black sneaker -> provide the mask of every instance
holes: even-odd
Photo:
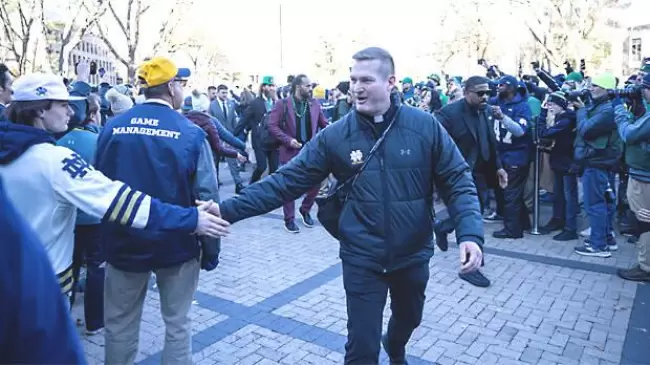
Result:
[[[495,238],[504,239],[514,239],[523,238],[523,234],[517,235],[513,235],[503,228],[502,230],[493,232],[492,236]]]
[[[237,194],[241,194],[241,193],[244,189],[244,188],[243,184],[239,183],[241,184],[237,184],[235,188],[235,193]]]
[[[504,219],[495,212],[489,212],[483,216],[483,221],[486,223],[492,223],[499,222],[503,220]]]
[[[617,272],[618,276],[626,280],[642,282],[650,282],[650,272],[647,272],[641,269],[639,265],[629,269],[619,269]]]
[[[294,221],[289,221],[291,222],[285,222],[285,228],[288,232],[293,233],[299,233],[300,231],[299,227],[296,225]]]
[[[611,257],[611,252],[607,248],[603,249],[597,249],[588,244],[583,245],[575,247],[574,252],[580,255],[585,256],[596,257],[607,258]]]
[[[610,236],[608,239],[608,243],[607,241],[606,246],[607,247],[609,251],[617,251],[619,248],[617,243],[613,237],[614,236]],[[587,245],[591,245],[591,241],[590,238],[585,238],[584,242],[586,246]]]
[[[552,218],[547,224],[541,227],[540,228],[540,232],[544,234],[547,234],[556,231],[562,230],[564,227],[564,222],[558,219],[554,218]]]
[[[303,224],[308,228],[312,228],[315,225],[313,220],[309,212],[304,212],[304,214],[301,210],[300,213],[302,220]]]
[[[381,339],[381,343],[389,357],[390,365],[408,365],[406,358],[405,349],[403,349],[397,353],[393,349],[389,349],[388,344],[387,334],[383,334]]]
[[[553,237],[553,240],[558,241],[568,241],[575,240],[579,238],[577,232],[573,231],[571,231],[563,230],[562,232],[558,234]]]

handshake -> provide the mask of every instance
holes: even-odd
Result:
[[[211,200],[207,201],[203,201],[197,200],[195,203],[197,204],[198,216],[198,220],[196,229],[194,233],[201,236],[214,237],[212,238],[224,237],[228,235],[230,223],[221,218],[219,206]]]

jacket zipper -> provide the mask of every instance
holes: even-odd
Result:
[[[384,219],[386,242],[386,256],[385,265],[382,272],[386,273],[388,268],[390,267],[392,263],[391,236],[389,207],[388,196],[388,186],[386,181],[387,175],[385,167],[385,148],[383,144],[381,147],[381,154],[379,157],[380,169],[381,173],[382,191],[382,195],[384,203]]]

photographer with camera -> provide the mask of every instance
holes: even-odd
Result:
[[[544,234],[559,230],[563,231],[554,236],[552,240],[561,241],[568,241],[577,239],[577,216],[579,212],[577,176],[571,169],[573,162],[576,121],[576,113],[569,108],[569,103],[564,93],[556,92],[548,95],[542,106],[542,111],[537,121],[538,138],[541,144],[550,148],[550,167],[553,171],[554,179],[553,189],[554,193],[553,208],[553,214],[551,220],[540,229]]]
[[[589,88],[591,99],[591,104],[587,107],[581,98],[573,99],[572,103],[577,111],[577,130],[574,155],[577,165],[571,170],[582,174],[584,204],[591,230],[589,239],[585,240],[585,244],[576,247],[575,252],[580,255],[606,258],[611,256],[611,251],[618,249],[613,234],[613,217],[615,212],[614,179],[622,152],[622,143],[617,131],[614,119],[614,111],[608,96],[608,89],[616,88],[616,79],[612,74],[606,73],[594,77]]]
[[[629,168],[629,179],[627,189],[627,196],[630,207],[634,215],[632,222],[639,239],[638,248],[637,264],[634,268],[618,270],[618,275],[624,279],[634,281],[650,282],[650,112],[646,111],[640,118],[634,120],[632,114],[625,108],[620,92],[616,93],[612,102],[615,110],[615,119],[620,137],[626,145],[625,154],[625,161]],[[646,74],[641,81],[640,88],[635,88],[624,93],[629,99],[650,102],[650,74]]]

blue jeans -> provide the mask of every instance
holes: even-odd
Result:
[[[584,198],[584,204],[591,230],[590,240],[592,248],[601,249],[605,249],[611,232],[613,231],[613,219],[615,212],[615,203],[616,199],[609,201],[606,198],[606,191],[608,186],[613,189],[615,176],[613,172],[591,167],[585,169],[582,177]]]
[[[571,174],[561,171],[554,170],[554,188],[553,217],[563,222],[564,222],[564,230],[573,232],[577,232],[577,216],[579,212],[577,178],[575,174]]]

